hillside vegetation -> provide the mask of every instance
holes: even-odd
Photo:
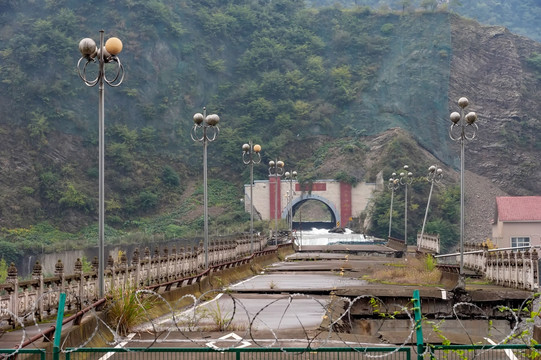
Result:
[[[480,163],[480,176],[496,176],[497,183],[512,193],[533,193],[541,186],[527,181],[527,174],[538,168],[538,141],[533,135],[539,127],[539,105],[534,100],[541,87],[541,47],[498,28],[487,28],[442,11],[377,11],[362,7],[307,8],[302,1],[144,0],[87,1],[65,0],[32,0],[32,6],[21,0],[0,0],[0,221],[0,251],[10,260],[24,252],[93,245],[97,236],[97,168],[98,89],[86,87],[77,75],[78,43],[84,37],[98,38],[100,29],[123,40],[124,50],[119,56],[127,72],[121,87],[105,89],[106,153],[106,240],[112,242],[178,238],[200,234],[202,226],[201,145],[190,140],[191,116],[205,108],[221,117],[219,138],[209,146],[209,182],[211,225],[218,232],[239,223],[245,231],[247,216],[239,200],[249,172],[241,160],[241,145],[251,139],[263,146],[263,164],[278,157],[299,172],[300,180],[307,183],[319,178],[337,178],[346,182],[373,181],[382,170],[384,180],[407,163],[420,175],[434,161],[451,167],[457,164],[457,148],[447,138],[448,115],[459,96],[470,96],[475,111],[480,113],[481,130],[490,129],[490,134],[469,148],[469,158]],[[451,176],[434,201],[435,216],[448,231],[447,244],[453,246],[457,219],[448,206],[457,196]],[[376,199],[373,234],[385,237],[386,195]],[[513,162],[513,166],[524,168],[524,176],[515,181],[516,172],[503,173],[510,149],[527,157],[528,162]],[[428,189],[420,180],[412,206],[423,209]],[[422,210],[412,213],[411,235],[421,226]],[[478,79],[493,79],[513,79],[514,88],[504,83],[474,83]],[[255,179],[267,178],[266,165],[255,166]],[[374,149],[373,140],[386,133],[392,135]],[[516,101],[509,107],[501,99],[509,94]],[[483,56],[482,68],[473,57]],[[396,127],[406,130],[397,137]]]

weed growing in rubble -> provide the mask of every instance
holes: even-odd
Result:
[[[199,310],[200,312],[200,319],[209,319],[212,321],[213,325],[211,329],[207,329],[210,331],[225,331],[229,329],[233,319],[231,313],[231,312],[223,310],[218,301],[216,301],[214,306],[210,304],[207,306],[203,307]]]

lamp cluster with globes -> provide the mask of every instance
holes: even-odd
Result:
[[[274,183],[275,185],[274,215],[275,223],[274,234],[274,244],[278,246],[278,190],[279,192],[278,178],[284,174],[284,162],[280,160],[275,161],[271,160],[268,164],[269,176],[273,176],[275,179]]]
[[[219,128],[218,126],[220,119],[217,114],[206,115],[206,107],[203,108],[203,113],[197,113],[193,115],[193,126],[191,130],[191,137],[193,141],[203,143],[203,178],[204,200],[204,245],[205,269],[209,268],[208,259],[209,234],[208,231],[208,184],[207,175],[208,171],[207,166],[207,151],[208,143],[215,141],[219,132]]]
[[[452,112],[450,115],[450,119],[452,123],[449,130],[449,135],[452,140],[460,143],[460,240],[460,262],[459,279],[457,288],[465,289],[464,260],[464,173],[465,169],[464,162],[464,156],[465,142],[470,141],[476,138],[478,127],[476,123],[477,115],[475,112],[469,112],[465,115],[465,110],[469,103],[468,99],[466,97],[462,97],[458,100],[458,104],[461,109],[460,112]]]
[[[110,38],[104,43],[104,31],[100,30],[99,48],[93,39],[89,38],[82,39],[79,43],[79,50],[82,56],[77,63],[77,70],[79,76],[87,86],[92,87],[98,84],[99,92],[98,114],[99,122],[99,134],[98,138],[99,148],[99,225],[98,246],[99,250],[98,263],[98,288],[100,298],[104,297],[105,288],[104,273],[105,260],[104,251],[104,157],[105,150],[104,143],[104,85],[106,84],[112,87],[117,87],[122,83],[124,76],[124,68],[118,57],[123,48],[121,40],[115,37]],[[98,66],[98,72],[96,76],[92,76],[87,72],[88,66],[97,62]],[[114,65],[111,78],[107,78],[105,70],[105,64],[110,64]]]
[[[258,144],[252,145],[252,141],[250,139],[249,143],[242,145],[242,155],[243,163],[250,166],[250,230],[250,252],[252,255],[254,251],[253,244],[253,236],[254,230],[253,219],[254,215],[253,196],[253,165],[261,162],[261,146]]]
[[[399,174],[400,175],[399,180],[399,184],[405,187],[405,208],[404,215],[405,219],[404,240],[407,245],[407,230],[408,208],[408,186],[412,184],[413,182],[413,176],[412,172],[409,171],[409,169],[408,165],[404,165],[404,168],[403,166],[404,171]]]

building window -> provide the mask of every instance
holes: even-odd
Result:
[[[530,246],[530,238],[528,237],[512,237],[511,240],[511,247],[526,247]]]

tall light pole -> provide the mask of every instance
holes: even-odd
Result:
[[[475,121],[477,120],[477,116],[475,112],[470,112],[465,115],[465,109],[469,104],[468,98],[462,97],[458,100],[458,104],[461,109],[460,112],[452,112],[450,115],[450,119],[452,123],[449,130],[449,134],[451,139],[460,143],[461,152],[460,153],[460,261],[459,280],[457,286],[457,288],[465,289],[465,281],[463,268],[464,256],[464,169],[464,156],[465,142],[466,140],[471,141],[476,137],[478,127]]]
[[[206,106],[203,109],[203,114],[199,113],[194,114],[193,118],[194,124],[191,130],[191,137],[193,141],[199,142],[203,142],[203,177],[204,199],[204,242],[205,264],[205,269],[208,269],[208,245],[209,241],[208,234],[208,195],[207,172],[207,151],[208,143],[214,141],[219,133],[219,129],[218,124],[220,120],[219,116],[215,114],[206,115]],[[198,129],[202,129],[202,135],[198,134]]]
[[[275,241],[275,245],[278,245],[277,231],[278,227],[278,178],[282,176],[284,172],[284,162],[279,160],[274,161],[270,160],[268,166],[269,164],[269,176],[274,176],[275,180],[275,195],[274,208],[275,232],[274,237]]]
[[[412,172],[409,172],[408,169],[409,169],[408,165],[404,165],[403,170],[404,168],[404,172],[401,172],[400,175],[399,181],[400,185],[406,186],[405,187],[405,227],[404,236],[405,244],[407,244],[407,229],[408,207],[408,185],[411,185],[413,181],[413,176]]]
[[[84,38],[79,43],[79,49],[82,55],[77,64],[78,75],[88,87],[93,87],[98,84],[99,94],[98,114],[99,120],[99,228],[99,236],[98,245],[99,249],[98,282],[99,294],[100,298],[104,297],[105,286],[104,277],[105,256],[104,255],[104,155],[105,151],[104,142],[104,84],[114,87],[118,86],[122,83],[124,76],[124,68],[117,56],[122,50],[122,42],[116,37],[109,38],[104,46],[104,31],[100,29],[100,36],[99,49],[96,45],[96,42],[90,38]],[[93,78],[87,78],[87,65],[98,62],[98,74]],[[105,67],[105,63],[114,64],[115,68],[111,79],[106,78]]]
[[[293,238],[292,233],[292,229],[293,211],[291,203],[292,203],[293,197],[293,189],[292,185],[297,176],[297,172],[295,171],[288,172],[285,173],[286,180],[287,178],[289,182],[288,203],[287,201],[288,211],[288,221],[289,231],[291,235],[292,239]]]
[[[388,183],[388,187],[391,191],[391,199],[390,208],[389,225],[388,238],[392,237],[391,236],[392,222],[393,202],[394,196],[394,191],[398,189],[399,185],[399,179],[397,178],[397,174],[393,171],[391,178],[390,178]]]
[[[253,165],[261,162],[261,157],[260,153],[261,149],[261,146],[257,144],[253,146],[251,139],[248,144],[244,144],[242,147],[243,152],[242,155],[243,163],[250,166],[250,252],[252,255],[254,251],[253,246],[253,235],[254,231],[253,226],[253,214],[254,210],[253,201]]]
[[[434,182],[440,182],[443,176],[442,170],[441,168],[437,168],[435,165],[431,165],[428,170],[427,179],[431,184],[431,185],[428,198],[427,203],[424,219],[421,232],[421,236],[420,240],[417,245],[417,250],[420,250],[420,245],[423,239],[424,231],[426,223],[428,211],[434,184]]]

